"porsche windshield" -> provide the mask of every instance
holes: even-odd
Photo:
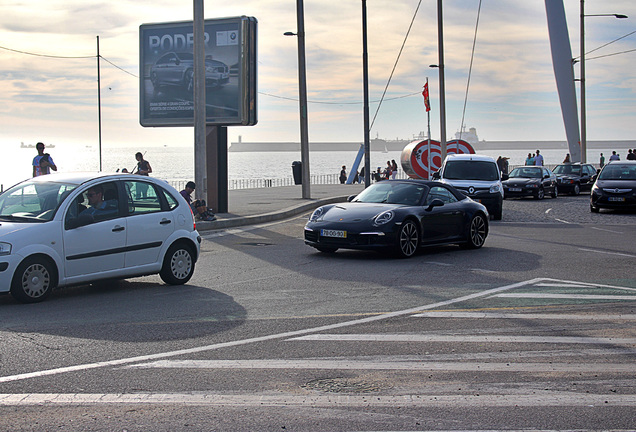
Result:
[[[9,189],[0,195],[0,220],[45,222],[51,220],[55,214],[56,210],[70,192],[78,186],[74,184],[69,184],[49,182],[38,182],[26,181],[15,186]]]
[[[353,199],[352,202],[371,203],[383,203],[409,205],[418,205],[421,201],[423,195],[427,188],[426,186],[419,184],[411,184],[402,182],[382,181],[370,186]]]

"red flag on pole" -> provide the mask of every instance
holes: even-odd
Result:
[[[431,108],[430,107],[429,93],[428,86],[428,82],[424,85],[423,89],[422,94],[424,98],[424,102],[426,109],[427,112],[429,112]]]

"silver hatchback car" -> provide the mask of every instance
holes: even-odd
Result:
[[[120,279],[158,273],[167,284],[186,284],[192,276],[200,251],[201,237],[197,231],[191,209],[183,197],[168,183],[154,178],[129,174],[68,173],[40,176],[19,183],[0,195],[0,293],[9,292],[19,301],[27,303],[42,301],[57,287],[82,284],[105,279]]]

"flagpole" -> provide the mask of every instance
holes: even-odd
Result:
[[[427,129],[428,151],[428,179],[429,181],[432,177],[432,172],[431,174],[432,169],[431,160],[431,139],[430,134],[431,136],[430,123],[430,110],[426,109],[427,115]],[[428,77],[426,77],[426,87],[428,90]],[[425,102],[425,107],[427,108],[426,101]]]

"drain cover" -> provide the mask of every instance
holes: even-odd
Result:
[[[300,387],[310,390],[335,393],[368,393],[380,391],[380,387],[378,384],[354,378],[335,378],[331,379],[321,379],[313,380]]]

